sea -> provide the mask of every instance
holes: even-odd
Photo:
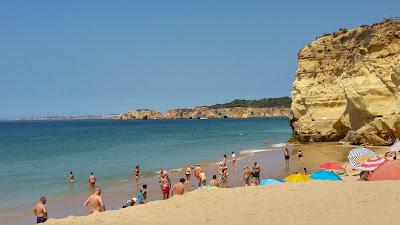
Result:
[[[87,191],[87,179],[90,172],[94,172],[98,179],[98,185],[104,189],[132,178],[132,170],[135,165],[140,165],[142,172],[150,176],[161,168],[171,170],[182,168],[186,166],[221,158],[224,153],[230,156],[232,151],[237,154],[271,148],[273,144],[286,143],[290,136],[292,131],[286,118],[268,118],[266,119],[218,119],[196,120],[144,120],[140,121],[96,120],[44,121],[0,121],[0,218],[9,216],[10,209],[24,207],[31,208],[36,201],[42,196],[50,197],[77,194]],[[74,172],[76,181],[75,188],[72,193],[67,179],[70,171]],[[267,137],[271,143],[266,145],[263,140]]]

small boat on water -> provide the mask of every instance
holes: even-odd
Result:
[[[198,118],[201,120],[207,120],[209,118],[203,117]]]

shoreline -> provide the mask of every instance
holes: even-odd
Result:
[[[342,146],[335,143],[312,143],[314,144],[290,145],[293,149],[301,148],[305,155],[304,164],[298,165],[296,155],[297,151],[291,151],[291,166],[285,169],[283,155],[283,148],[250,149],[239,152],[236,170],[233,171],[228,160],[228,172],[229,174],[228,187],[238,187],[242,186],[241,178],[244,165],[251,166],[255,160],[262,166],[261,179],[270,178],[282,178],[296,171],[302,172],[302,167],[307,167],[309,173],[316,171],[316,165],[324,161],[329,161],[333,160],[342,163],[347,161],[347,152],[357,146]],[[87,194],[83,193],[72,193],[72,195],[65,194],[61,196],[48,198],[48,207],[50,218],[64,218],[72,215],[77,216],[87,216],[86,212],[81,205],[87,196]],[[138,190],[132,176],[130,180],[113,181],[111,180],[107,181],[107,185],[103,187],[103,195],[107,209],[121,207],[124,202],[135,194]],[[149,201],[160,201],[161,197],[161,192],[159,189],[157,171],[150,171],[143,174],[146,175],[141,177],[139,188],[141,188],[141,184],[145,183],[149,186],[148,191]],[[10,209],[18,212],[1,220],[6,225],[12,225],[24,223],[32,221],[32,217],[30,210],[21,211],[15,207]],[[215,159],[199,163],[206,173],[208,181],[212,175],[217,173],[219,159]],[[172,185],[176,183],[181,177],[184,177],[184,167],[181,168],[169,169]],[[188,186],[189,191],[195,190],[194,177],[192,174],[192,179]],[[383,151],[382,147],[371,147],[372,150],[378,151]]]

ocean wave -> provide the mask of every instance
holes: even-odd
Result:
[[[277,143],[279,144],[275,144],[271,145],[271,147],[276,148],[283,148],[287,146],[289,144],[285,143]]]
[[[239,151],[240,156],[241,155],[252,154],[263,152],[277,151],[279,149],[246,149],[248,150],[243,150]]]

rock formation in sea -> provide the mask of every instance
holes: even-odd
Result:
[[[291,110],[289,119],[293,130],[293,135],[291,141],[305,142],[334,141],[343,141],[353,144],[369,143],[375,145],[386,145],[400,136],[400,40],[400,21],[387,20],[370,26],[366,25],[350,30],[342,29],[332,34],[325,34],[300,50],[298,54],[298,67],[293,85]]]
[[[206,118],[210,119],[217,118],[259,118],[282,117],[288,117],[289,113],[289,108],[274,107],[264,108],[243,107],[221,108],[213,109],[215,108],[201,107],[195,107],[197,108],[183,109],[175,109],[169,110],[165,113],[161,113],[156,111],[150,110],[136,110],[119,114],[115,119],[127,120],[158,119],[195,119]]]

